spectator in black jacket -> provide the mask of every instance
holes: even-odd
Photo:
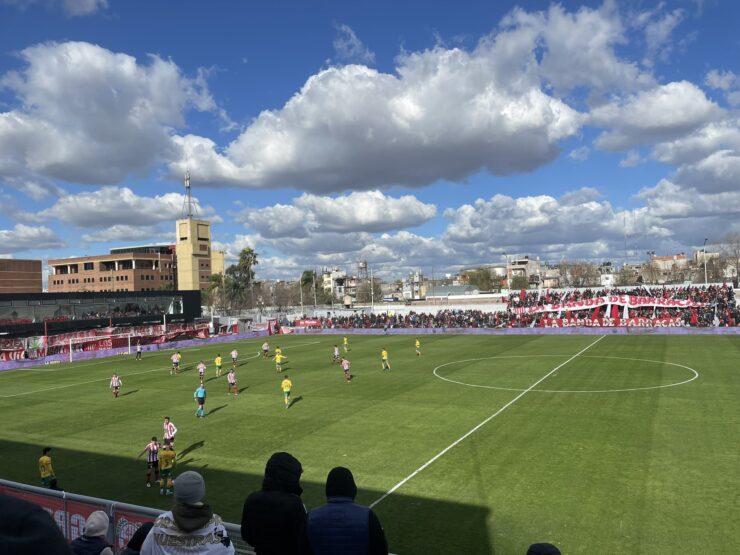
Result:
[[[266,465],[262,488],[250,494],[245,501],[241,523],[241,534],[243,539],[254,547],[257,555],[301,555],[309,552],[305,532],[307,512],[300,497],[303,490],[298,482],[303,471],[300,462],[289,453],[279,452],[272,455]]]
[[[315,555],[351,555],[360,553],[370,555],[388,555],[388,548],[384,532],[376,515],[371,509],[353,502],[358,491],[351,471],[343,467],[336,467],[329,472],[326,483],[327,503],[309,512],[307,529],[310,546]]]

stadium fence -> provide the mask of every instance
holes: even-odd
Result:
[[[113,546],[116,553],[122,551],[138,528],[144,523],[153,521],[163,510],[48,489],[0,479],[0,493],[20,498],[35,504],[46,510],[59,527],[67,541],[70,542],[82,535],[85,522],[89,515],[96,510],[102,510],[110,517],[110,523],[106,539]],[[243,541],[240,534],[240,525],[232,523],[224,523],[237,555],[255,555],[253,548]]]

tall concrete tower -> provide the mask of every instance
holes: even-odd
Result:
[[[192,199],[191,192],[190,175],[188,170],[185,177],[186,197],[183,208],[183,217],[176,222],[176,246],[178,290],[207,290],[209,283],[209,278],[213,270],[211,258],[211,227],[209,221],[194,218],[194,212],[197,216],[197,207]],[[223,262],[218,270],[223,271]]]

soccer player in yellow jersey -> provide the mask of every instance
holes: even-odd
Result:
[[[159,456],[160,482],[160,495],[171,495],[173,492],[173,471],[176,464],[176,454],[170,442],[165,442],[165,446]]]
[[[221,375],[222,369],[222,358],[220,354],[218,354],[214,360],[214,362],[216,366],[216,375],[217,377]]]
[[[288,358],[286,357],[280,353],[279,353],[275,355],[276,372],[282,372],[283,370],[282,366],[283,362]]]
[[[421,356],[421,344],[419,339],[417,338],[416,337],[415,344],[416,354],[417,356]]]
[[[274,356],[282,355],[282,349],[278,346],[276,346],[275,350],[275,354]]]
[[[50,457],[51,447],[45,447],[42,452],[42,456],[40,457],[38,462],[41,481],[43,486],[52,489],[57,490],[61,489],[57,485],[57,480],[52,466],[51,455]]]
[[[343,339],[343,348],[345,353],[349,351],[350,350],[349,345],[349,341],[347,336],[344,336]]]
[[[292,383],[287,374],[282,381],[280,386],[283,392],[284,397],[285,409],[288,409],[290,404],[290,398]]]
[[[386,371],[384,370],[390,371],[391,369],[390,365],[388,361],[388,353],[384,348],[381,352],[381,354],[382,370]]]

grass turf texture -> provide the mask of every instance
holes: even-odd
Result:
[[[350,336],[353,383],[345,384],[340,366],[330,363],[335,337],[302,335],[270,338],[271,349],[279,342],[288,358],[284,370],[292,378],[294,404],[285,411],[274,362],[256,357],[263,339],[238,342],[240,396],[226,396],[231,344],[182,350],[184,371],[176,377],[169,374],[169,351],[145,355],[139,363],[130,356],[0,373],[0,476],[38,485],[36,462],[44,445],[54,446],[53,461],[61,485],[69,491],[167,509],[173,499],[159,497],[157,488],[145,489],[145,460],[135,458],[153,434],[161,439],[163,416],[170,415],[177,426],[178,473],[191,468],[205,474],[209,502],[228,520],[238,522],[244,497],[259,486],[267,457],[275,451],[288,450],[303,462],[304,501],[310,509],[324,502],[323,486],[327,472],[336,465],[351,467],[359,487],[358,502],[370,504],[454,441],[506,405],[534,383],[598,339],[594,336],[421,336],[423,356],[415,356],[413,336]],[[376,506],[393,551],[402,554],[457,553],[524,553],[531,541],[550,541],[566,553],[735,553],[740,551],[740,450],[736,439],[740,414],[740,347],[737,337],[607,336],[571,360]],[[193,392],[198,384],[196,365],[202,359],[208,364],[206,419],[196,419]],[[662,361],[693,367],[701,376],[687,384],[662,388],[608,393],[558,393],[553,391],[628,389],[666,385],[691,379],[692,371]],[[114,370],[123,377],[122,397],[113,399],[107,384]],[[388,349],[392,372],[381,372],[380,349]],[[218,351],[224,358],[224,374],[216,379],[213,359]],[[469,384],[512,389],[470,387],[444,381],[432,373],[436,367],[440,376]]]

